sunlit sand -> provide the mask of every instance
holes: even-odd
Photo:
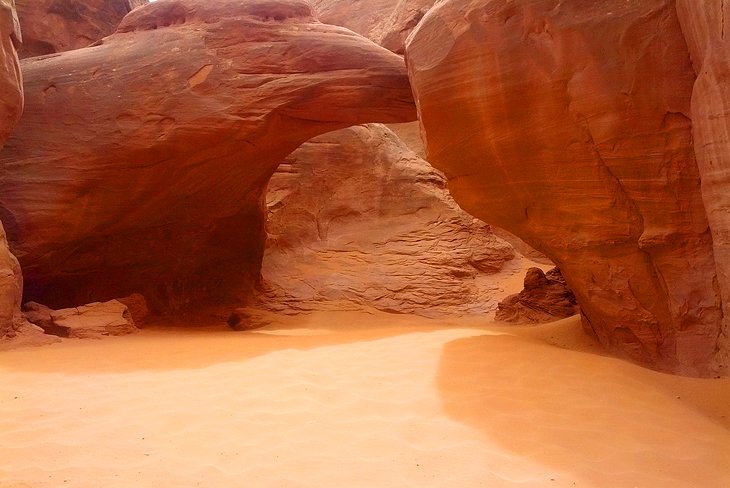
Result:
[[[196,329],[154,327],[132,336],[94,340],[68,340],[56,345],[5,352],[0,359],[0,487],[310,487],[314,488],[459,487],[718,487],[730,487],[730,381],[682,378],[657,373],[605,356],[581,332],[577,317],[542,327],[498,327],[477,318],[435,320],[363,310],[359,312],[325,312],[293,317],[270,316],[273,325],[256,331],[234,332],[218,324]]]

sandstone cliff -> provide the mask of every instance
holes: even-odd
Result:
[[[718,286],[723,306],[724,326],[721,330],[718,340],[719,349],[730,355],[730,190],[727,176],[730,171],[730,98],[730,40],[726,34],[726,19],[730,19],[730,4],[720,0],[708,0],[701,2],[690,0],[677,0],[678,15],[687,43],[697,78],[693,87],[691,105],[692,131],[695,153],[701,177],[701,190],[712,235]]]
[[[134,10],[124,19],[116,33],[94,47],[23,60],[27,108],[18,128],[0,154],[0,215],[25,271],[27,298],[60,307],[142,292],[154,306],[180,306],[197,293],[221,295],[253,284],[258,276],[265,236],[263,198],[267,181],[281,160],[301,143],[318,134],[367,121],[401,122],[415,119],[415,109],[402,58],[349,31],[315,21],[307,4],[294,0],[219,1],[179,0],[153,3]]]
[[[500,293],[490,276],[499,272],[505,263],[515,257],[511,246],[493,235],[488,226],[465,213],[454,203],[446,190],[444,177],[409,149],[385,126],[373,124],[354,127],[319,136],[304,144],[285,160],[269,182],[269,237],[262,267],[267,292],[262,298],[264,306],[288,311],[342,307],[345,300],[385,310],[431,316],[450,313],[486,313],[494,310]]]
[[[22,110],[23,102],[22,84],[16,49],[21,39],[19,27],[12,0],[0,0],[0,149],[19,117]],[[0,222],[0,339],[14,335],[22,322],[20,314],[20,304],[22,296],[23,282],[18,261],[9,250],[4,229]]]
[[[464,209],[490,223],[506,228],[558,263],[584,314],[584,323],[609,349],[659,369],[690,374],[714,374],[726,371],[728,351],[719,338],[726,334],[718,284],[725,284],[724,272],[717,278],[714,244],[703,202],[695,147],[707,145],[697,153],[701,163],[709,158],[702,151],[716,151],[723,145],[694,144],[691,117],[705,116],[693,133],[721,141],[725,121],[718,88],[712,88],[713,76],[722,76],[722,67],[714,62],[704,83],[695,88],[695,74],[673,0],[607,1],[580,0],[554,1],[448,0],[430,10],[411,37],[406,56],[428,147],[428,161],[446,173],[453,196]],[[702,2],[687,2],[698,24],[706,21]],[[713,43],[700,42],[705,57],[694,54],[695,65],[713,57]],[[718,95],[717,101],[706,100],[708,109],[697,108],[706,90]],[[711,37],[717,40],[717,21]],[[726,217],[711,217],[709,224]]]

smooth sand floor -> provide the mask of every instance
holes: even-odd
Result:
[[[201,329],[154,328],[132,336],[95,341],[68,340],[56,345],[3,352],[0,359],[0,487],[302,487],[313,488],[488,487],[727,488],[730,484],[730,380],[703,380],[662,375],[603,355],[581,332],[577,319],[532,328],[488,326],[479,318],[431,320],[412,316],[362,311],[273,318],[270,328],[237,333],[220,326]]]

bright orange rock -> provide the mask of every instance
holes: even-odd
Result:
[[[15,0],[24,38],[23,44],[19,50],[20,58],[49,54],[81,48],[113,33],[121,20],[132,9],[128,0]]]
[[[23,96],[21,79],[16,49],[21,37],[13,2],[12,0],[0,0],[0,149],[19,117],[23,107]],[[14,336],[22,321],[20,314],[20,306],[23,285],[22,276],[18,261],[9,250],[4,229],[0,222],[0,339],[9,335]]]
[[[354,2],[350,0],[310,0],[319,17],[323,22],[346,27],[368,38],[394,52],[403,54],[405,40],[424,15],[434,4],[436,0],[371,0]]]
[[[415,107],[402,58],[349,31],[315,21],[307,4],[296,0],[217,1],[175,0],[152,3],[132,11],[122,22],[117,32],[95,47],[23,60],[27,109],[15,133],[0,154],[0,214],[26,274],[26,298],[59,307],[141,292],[153,306],[182,306],[198,294],[225,296],[228,291],[252,285],[258,278],[265,237],[263,197],[268,180],[281,160],[301,143],[321,133],[367,121],[399,122],[415,120]]]
[[[451,313],[489,313],[496,308],[499,293],[490,276],[499,273],[515,255],[511,246],[494,235],[489,227],[461,210],[447,192],[444,177],[402,143],[393,132],[380,124],[368,124],[321,135],[304,144],[288,157],[271,179],[268,192],[269,218],[267,225],[269,237],[262,267],[267,293],[261,297],[264,306],[288,311],[342,307],[342,301],[353,302],[388,311],[435,316]]]
[[[16,49],[22,39],[19,26],[14,8],[13,0],[0,0],[0,149],[21,114],[23,105],[22,81]]]
[[[725,335],[711,233],[703,202],[693,141],[690,98],[696,80],[673,0],[568,0],[560,2],[549,0],[451,0],[437,4],[422,20],[407,45],[406,57],[427,141],[429,162],[446,173],[452,193],[461,206],[486,222],[505,228],[545,254],[558,264],[583,310],[585,325],[611,350],[658,369],[686,374],[707,375],[727,372],[728,349],[718,337]]]

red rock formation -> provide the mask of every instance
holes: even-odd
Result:
[[[138,331],[132,314],[126,305],[117,299],[102,303],[98,302],[76,307],[59,310],[53,310],[43,305],[33,302],[24,304],[26,318],[44,330],[46,334],[62,337],[83,339],[88,338],[99,338],[103,336],[117,336],[131,334]]]
[[[21,38],[12,0],[0,0],[0,149],[20,115],[23,103],[22,83],[15,49]],[[22,321],[20,314],[20,305],[23,283],[19,265],[17,260],[9,251],[4,229],[0,222],[0,338],[10,335],[14,335]]]
[[[701,177],[703,198],[712,234],[717,276],[717,283],[722,299],[725,325],[719,337],[720,350],[730,351],[730,265],[730,193],[728,186],[728,175],[730,171],[730,68],[730,24],[726,28],[726,20],[730,22],[730,3],[722,0],[707,0],[700,2],[693,0],[677,0],[677,9],[680,22],[687,41],[697,79],[693,87],[691,106],[692,129],[695,153]]]
[[[310,0],[320,18],[323,22],[346,27],[368,38],[394,52],[403,54],[405,40],[424,15],[434,4],[436,0],[399,0],[395,2],[391,0],[373,0],[353,2],[349,0]]]
[[[574,295],[567,285],[559,269],[555,267],[546,273],[540,268],[534,267],[528,269],[524,279],[524,289],[519,293],[508,297],[498,304],[498,308],[495,314],[495,320],[500,321],[518,323],[540,323],[549,322],[564,318],[570,317],[580,312]]]
[[[15,0],[24,38],[23,46],[18,50],[21,58],[61,52],[85,47],[94,42],[113,33],[121,20],[133,7],[146,2],[124,0]]]
[[[584,323],[608,348],[655,368],[687,374],[712,374],[725,371],[728,351],[717,339],[724,333],[711,236],[700,191],[700,179],[692,143],[690,100],[695,77],[673,0],[609,0],[597,3],[592,0],[514,0],[451,0],[437,4],[426,16],[411,37],[406,56],[427,141],[429,161],[448,175],[451,192],[464,209],[515,234],[559,264],[584,313]]]
[[[410,150],[385,126],[374,124],[349,128],[320,136],[304,144],[285,160],[269,183],[269,236],[262,269],[268,292],[261,300],[266,307],[289,311],[341,307],[338,301],[355,302],[383,310],[432,316],[448,313],[485,313],[495,310],[498,293],[489,275],[497,273],[515,254],[509,245],[492,234],[488,226],[465,213],[454,203],[446,190],[444,177]]]
[[[21,35],[19,26],[13,5],[13,0],[0,0],[0,149],[22,112],[23,100],[22,83],[16,48],[20,45]]]
[[[415,109],[402,58],[344,29],[322,24],[313,19],[308,4],[295,0],[218,1],[174,0],[151,3],[127,15],[117,32],[95,47],[23,60],[27,108],[17,130],[0,155],[0,214],[25,272],[27,297],[57,307],[102,300],[141,291],[152,305],[181,306],[198,292],[224,294],[226,287],[239,288],[257,279],[265,239],[263,199],[267,181],[281,160],[304,141],[321,133],[367,121],[401,122],[415,119]]]

